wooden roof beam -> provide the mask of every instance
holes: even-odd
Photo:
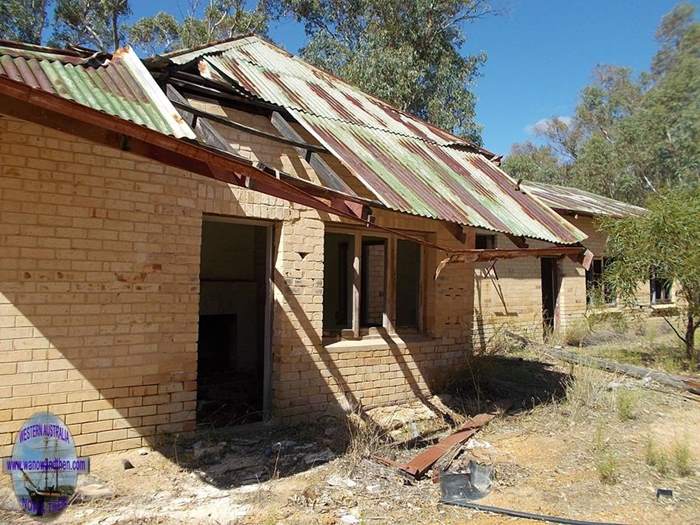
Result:
[[[233,129],[292,146],[296,148],[302,148],[316,152],[327,152],[326,148],[319,146],[306,143],[302,141],[293,140],[260,130],[234,121],[229,118],[207,112],[196,108],[187,103],[169,96],[171,102],[177,109],[181,109],[194,115]]]
[[[304,158],[314,170],[323,184],[323,185],[348,194],[353,194],[355,193],[327,163],[324,159],[319,156],[317,148],[311,148],[304,146],[299,146],[295,148],[300,157]],[[281,134],[289,140],[299,143],[303,143],[303,139],[299,133],[285,120],[279,112],[273,112],[271,116],[271,123]],[[328,151],[323,147],[324,152]]]

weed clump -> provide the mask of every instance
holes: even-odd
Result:
[[[590,333],[590,329],[588,323],[584,320],[577,320],[566,327],[563,337],[564,342],[566,345],[579,347],[583,346],[585,340]]]
[[[658,447],[652,437],[648,437],[645,443],[645,460],[648,465],[656,469],[661,474],[666,476],[669,472],[669,458],[666,452]]]
[[[353,412],[348,415],[346,420],[348,435],[348,439],[347,456],[353,465],[358,465],[363,459],[378,453],[385,447],[389,440],[385,432],[376,424],[363,418],[358,411]]]
[[[685,440],[674,442],[671,452],[676,472],[681,476],[688,476],[692,474],[692,464],[693,458],[687,441]]]
[[[588,409],[595,409],[604,411],[612,408],[612,394],[608,391],[607,386],[609,380],[605,373],[595,369],[583,366],[574,366],[571,371],[571,375],[566,384],[566,400],[574,416],[579,415],[580,409],[584,408]],[[590,410],[588,410],[583,413],[590,413]]]
[[[616,399],[616,405],[618,417],[622,422],[637,418],[636,417],[636,407],[638,399],[638,395],[635,391],[627,389],[619,389]]]
[[[609,484],[613,484],[617,482],[618,478],[618,466],[616,457],[611,452],[606,452],[601,454],[596,463],[596,469],[602,483]]]
[[[673,468],[678,475],[684,477],[693,474],[693,457],[687,440],[675,440],[669,451],[659,448],[652,438],[648,437],[645,444],[645,460],[648,465],[655,468],[661,475],[668,475]]]

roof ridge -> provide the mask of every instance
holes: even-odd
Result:
[[[59,54],[77,57],[83,57],[86,53],[77,49],[57,48],[18,41],[4,39],[0,39],[0,47],[3,47],[28,50],[45,53],[50,53]]]
[[[202,53],[191,60],[207,55],[223,53],[227,49],[220,49],[209,52],[210,53],[204,52],[209,48],[213,48],[228,43],[232,44],[236,42],[252,36],[260,38],[256,33],[245,33],[222,39],[213,41],[197,46],[175,50],[161,54],[156,54],[150,57],[147,57],[146,60],[157,58],[166,58],[168,59],[195,52],[202,51]]]
[[[192,48],[158,56],[162,58],[171,58],[198,51],[203,51],[189,62],[212,56],[227,56],[227,52],[235,48],[239,49],[246,46],[261,43],[290,59],[301,66],[311,68],[327,78],[326,81],[332,81],[341,83],[348,88],[348,91],[361,93],[376,104],[386,106],[404,117],[420,123],[437,135],[443,134],[449,137],[444,139],[445,145],[440,142],[422,138],[414,134],[406,134],[372,125],[358,124],[370,129],[374,129],[407,137],[411,137],[427,142],[455,148],[464,147],[472,148],[490,159],[496,154],[474,143],[425,120],[414,114],[396,107],[392,104],[353,85],[334,74],[301,58],[261,35],[253,33],[249,33],[210,43],[199,48]],[[298,108],[302,112],[331,120],[353,124],[341,118],[334,118],[320,115]],[[262,71],[270,69],[249,58],[245,58],[246,62]],[[305,79],[286,71],[276,70],[277,74],[284,74],[300,80]],[[227,43],[231,45],[206,52],[210,48],[215,48]],[[240,87],[253,96],[258,96],[246,90],[243,86]]]
[[[462,138],[444,129],[421,118],[414,114],[396,107],[392,104],[382,99],[371,94],[328,71],[305,60],[270,41],[257,35],[253,34],[252,36],[277,51],[280,51],[294,61],[300,63],[305,66],[310,67],[349,87],[353,91],[359,91],[365,96],[382,105],[388,106],[402,115],[407,116],[418,121],[427,126],[448,135],[453,138],[455,143],[461,143],[479,148],[479,146],[468,140]],[[247,60],[252,64],[259,67],[264,67],[257,63]],[[222,55],[227,50],[221,50]],[[284,74],[290,74],[285,71]],[[298,78],[294,75],[289,75]]]

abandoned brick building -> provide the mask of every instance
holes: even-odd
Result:
[[[493,154],[377,100],[256,37],[246,37],[141,62],[128,47],[111,55],[7,43],[0,45],[0,450],[7,456],[15,430],[35,411],[47,409],[65,418],[83,455],[139,447],[160,433],[192,431],[197,423],[232,424],[271,419],[294,422],[332,411],[394,403],[429,394],[462,365],[465,356],[504,320],[523,329],[542,328],[541,264],[559,268],[557,323],[564,325],[582,306],[579,298],[568,300],[567,292],[585,273],[588,225],[519,184],[499,169]],[[497,286],[485,273],[499,271]],[[510,305],[502,316],[504,296]]]
[[[474,347],[484,347],[499,330],[507,329],[530,335],[534,339],[541,337],[543,332],[564,330],[587,314],[629,314],[630,307],[619,302],[617,297],[602,282],[602,274],[609,260],[606,256],[607,237],[600,227],[599,220],[604,217],[617,218],[642,214],[645,209],[574,188],[542,183],[524,182],[523,187],[553,209],[587,236],[583,243],[595,255],[588,270],[566,258],[554,257],[526,258],[494,262],[475,269]],[[670,281],[643,276],[640,281],[633,310],[644,318],[653,317],[675,307],[675,289]],[[481,241],[483,246],[499,248],[515,248],[510,239],[501,233],[486,232]]]

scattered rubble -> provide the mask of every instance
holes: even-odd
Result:
[[[494,411],[490,413],[480,414],[468,419],[453,432],[443,438],[439,442],[423,451],[406,463],[401,464],[388,460],[379,458],[380,462],[389,466],[394,466],[403,472],[417,479],[421,479],[432,466],[433,468],[433,480],[437,481],[441,472],[448,470],[453,460],[461,453],[464,443],[499,414],[506,411],[511,405],[511,401],[502,401]]]
[[[92,500],[113,498],[115,495],[114,489],[95,477],[90,475],[89,475],[79,477],[79,482],[74,495],[75,501],[83,502]]]
[[[447,429],[452,424],[461,423],[465,417],[448,406],[453,401],[451,396],[445,394],[440,396],[436,395],[424,401],[418,401],[411,403],[376,408],[368,410],[366,414],[368,420],[380,428],[386,431],[387,436],[396,444],[403,443]]]
[[[509,512],[538,511],[552,518],[558,515],[603,519],[620,518],[631,523],[663,522],[671,504],[680,522],[691,522],[699,491],[696,477],[662,479],[644,464],[642,445],[629,435],[647,431],[661,437],[670,428],[681,428],[691,436],[700,432],[700,415],[693,404],[678,395],[646,390],[645,401],[650,408],[634,421],[619,422],[617,417],[587,410],[574,419],[567,404],[544,403],[533,410],[517,403],[507,418],[500,418],[477,434],[445,448],[445,440],[474,422],[461,413],[462,397],[436,396],[419,403],[369,410],[368,430],[382,437],[379,441],[362,433],[346,438],[344,425],[328,421],[313,427],[265,429],[253,436],[215,429],[200,432],[197,438],[131,452],[127,455],[134,469],[123,470],[123,453],[94,458],[92,474],[82,477],[72,506],[56,524],[120,525],[181,525],[193,523],[214,523],[248,525],[263,523],[331,525],[367,523],[495,523],[505,519],[484,513],[492,509]],[[602,485],[595,472],[590,431],[605,423],[606,444],[619,454],[620,481],[615,485]],[[441,506],[441,484],[433,483],[430,471],[446,473],[439,477],[442,484],[450,478],[470,483],[485,496],[475,508]],[[439,457],[419,480],[398,469],[442,443]],[[10,487],[0,487],[0,522],[14,522],[19,509]],[[598,388],[607,396],[610,383],[639,387],[639,381],[604,375]],[[472,471],[488,470],[485,484],[472,478]],[[528,368],[522,378],[528,385],[539,377]],[[342,440],[368,438],[368,443],[360,446]],[[391,458],[382,463],[369,459],[374,453]],[[672,495],[654,493],[663,482]],[[497,396],[490,390],[479,406]],[[694,456],[700,455],[698,444],[691,442]]]

